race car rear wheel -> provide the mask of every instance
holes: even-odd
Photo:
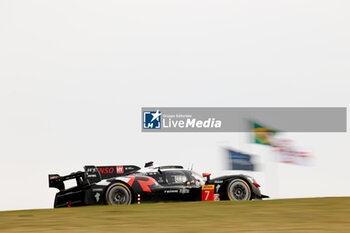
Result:
[[[251,191],[249,186],[244,180],[240,179],[234,179],[228,184],[227,189],[227,193],[230,200],[250,200],[251,198]]]
[[[109,187],[106,193],[106,200],[109,205],[127,205],[131,203],[131,198],[132,198],[130,190],[125,184],[121,183],[116,183]]]

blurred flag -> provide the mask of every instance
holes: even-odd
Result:
[[[272,145],[272,136],[273,136],[279,131],[270,129],[255,122],[250,122],[252,133],[253,131],[253,142],[258,144],[267,145]]]
[[[276,150],[278,152],[277,156],[277,160],[282,163],[294,164],[299,165],[311,165],[311,157],[312,159],[311,153],[307,152],[306,150],[296,146],[293,142],[292,140],[286,139],[280,139],[276,138],[275,137],[273,146]]]
[[[254,165],[251,161],[251,155],[245,154],[229,149],[227,149],[228,154],[228,158],[231,170],[249,170],[253,171],[255,170],[255,166]]]

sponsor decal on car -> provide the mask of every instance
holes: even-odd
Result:
[[[94,197],[96,198],[96,202],[99,202],[100,198],[100,193],[97,192]]]
[[[203,186],[202,187],[202,201],[214,201],[214,187],[216,186],[212,185],[205,185]]]
[[[214,182],[215,184],[219,184],[223,183],[223,180],[215,180]]]
[[[110,174],[114,173],[114,169],[115,171],[114,167],[98,167],[100,173],[103,174]]]
[[[202,190],[210,190],[214,189],[214,185],[204,185],[203,187],[202,185]]]
[[[179,190],[164,190],[164,193],[179,193]]]
[[[128,184],[131,188],[135,183],[134,181],[136,180],[137,182],[141,187],[144,192],[152,192],[150,188],[148,187],[150,186],[154,184],[155,184],[155,180],[152,178],[145,176],[130,176],[126,177],[131,179],[128,182]]]
[[[123,166],[117,166],[116,169],[118,174],[123,173],[124,173],[124,170]]]
[[[99,188],[95,189],[92,189],[93,192],[96,192],[103,191],[103,188]]]
[[[180,193],[185,194],[190,192],[190,190],[186,188],[183,188],[179,190]]]

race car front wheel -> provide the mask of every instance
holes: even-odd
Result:
[[[116,183],[111,186],[108,189],[106,193],[106,200],[109,205],[127,205],[131,203],[131,194],[130,190],[125,184],[121,183]]]
[[[227,193],[230,200],[250,200],[251,198],[251,191],[249,186],[244,180],[240,179],[234,179],[228,184],[227,189]]]

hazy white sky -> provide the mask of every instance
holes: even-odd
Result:
[[[261,184],[264,193],[278,198],[346,195],[350,195],[348,166],[350,162],[348,142],[350,138],[348,133],[298,133],[284,135],[312,149],[315,159],[313,167],[304,167],[270,163],[271,151],[266,147],[249,144],[245,134],[222,133],[168,133],[164,134],[140,133],[141,108],[150,106],[175,107],[191,106],[196,107],[326,106],[349,107],[350,65],[350,1],[309,1],[305,0],[269,1],[158,0],[98,1],[10,1],[0,0],[0,192],[0,210],[52,207],[56,190],[48,188],[47,173],[65,174],[82,169],[84,165],[129,164],[143,165],[145,161],[153,160],[159,164],[193,164],[198,171],[217,172],[223,168],[220,146],[229,146],[255,154],[268,173],[260,172],[253,174]]]

